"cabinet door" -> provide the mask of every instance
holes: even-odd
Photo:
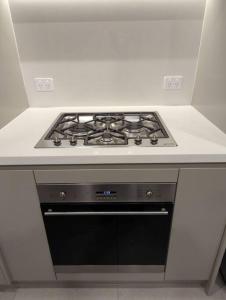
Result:
[[[226,222],[226,168],[212,168],[210,169],[204,168],[202,169],[181,169],[179,176],[174,213],[166,271],[166,280],[206,280],[209,278]]]
[[[0,286],[3,285],[9,285],[11,284],[11,280],[10,275],[8,271],[6,266],[5,261],[3,258],[1,251],[1,248],[0,251]]]
[[[20,281],[50,281],[55,279],[55,275],[53,269],[43,222],[35,183],[32,171],[28,171],[0,170],[0,189],[1,193],[0,210],[0,241],[1,249],[11,277],[13,282]]]
[[[0,270],[0,286],[3,285],[8,284],[5,278],[1,269]]]

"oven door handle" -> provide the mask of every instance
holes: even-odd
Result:
[[[166,216],[170,213],[168,211],[164,210],[160,211],[124,211],[126,212],[118,211],[105,211],[101,212],[97,211],[97,212],[92,211],[82,212],[52,212],[50,211],[44,212],[45,217],[46,216],[125,216],[143,216],[147,215],[154,216]]]

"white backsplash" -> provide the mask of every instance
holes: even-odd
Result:
[[[22,70],[30,106],[66,106],[131,105],[186,105],[191,103],[202,25],[202,19],[200,17],[195,19],[164,19],[145,21],[105,21],[59,22],[40,22],[25,22],[25,19],[14,22],[15,31],[20,54]],[[163,90],[163,79],[164,75],[184,75],[182,90]],[[39,77],[53,78],[55,90],[51,92],[36,92],[33,78]],[[15,13],[12,8],[13,18]]]

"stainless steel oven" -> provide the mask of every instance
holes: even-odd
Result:
[[[164,272],[166,262],[174,203],[176,184],[172,183],[130,183],[115,184],[70,184],[66,185],[56,184],[44,184],[38,185],[38,191],[41,203],[41,208],[53,262],[56,272],[154,272]]]

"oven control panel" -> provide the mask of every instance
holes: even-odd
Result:
[[[41,184],[37,186],[40,202],[44,203],[63,202],[132,202],[174,202],[175,195],[176,189],[176,183],[124,183],[116,184],[118,183],[112,184],[67,184],[69,185],[61,184]]]
[[[112,190],[105,190],[103,191],[97,191],[96,194],[96,199],[99,200],[107,200],[105,201],[112,200],[117,200],[117,192]]]

